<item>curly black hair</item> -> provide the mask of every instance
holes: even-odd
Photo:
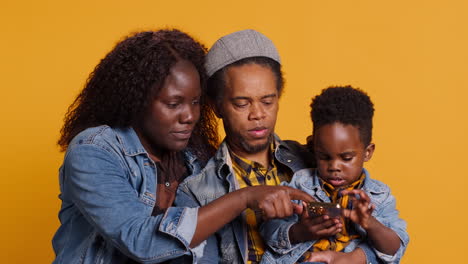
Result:
[[[185,33],[175,29],[163,29],[165,30],[140,32],[126,37],[113,48],[100,62],[89,76],[84,88],[68,109],[58,142],[62,151],[66,150],[71,140],[79,133],[87,128],[102,125],[107,125],[111,127],[128,127],[137,123],[162,86],[172,67],[179,60],[183,59],[192,62],[198,71],[204,96],[206,89],[206,74],[204,66],[206,47]],[[200,119],[195,128],[188,146],[200,159],[205,160],[213,154],[218,145],[217,123],[214,113],[206,102],[206,98],[201,97]]]
[[[323,125],[331,124],[336,122],[357,127],[359,130],[361,140],[365,146],[370,145],[372,138],[372,129],[373,125],[372,120],[374,112],[374,106],[369,96],[363,91],[357,88],[353,88],[352,86],[333,86],[322,90],[321,94],[312,99],[311,108],[311,116],[313,124],[313,128],[314,132]]]
[[[276,77],[276,83],[277,89],[279,96],[281,96],[285,82],[281,68],[281,64],[274,60],[270,58],[261,56],[256,56],[254,57],[250,57],[239,60],[228,65],[215,72],[208,80],[208,89],[207,93],[209,98],[212,102],[220,102],[223,96],[223,92],[226,84],[225,79],[225,74],[227,70],[231,67],[240,66],[248,64],[257,64],[271,69]]]

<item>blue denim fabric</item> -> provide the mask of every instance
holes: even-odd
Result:
[[[344,250],[344,252],[350,252],[359,247],[363,250],[367,258],[367,263],[398,263],[405,252],[409,239],[406,229],[406,222],[398,217],[398,212],[395,207],[396,204],[395,199],[391,194],[388,186],[381,182],[370,178],[368,172],[364,169],[366,176],[362,189],[370,196],[372,203],[376,205],[373,216],[383,224],[396,232],[400,238],[401,242],[400,248],[395,255],[391,256],[378,251],[366,242],[366,231],[359,226],[355,226],[362,238],[353,240]],[[263,224],[260,229],[261,233],[271,250],[267,251],[264,256],[265,263],[293,263],[309,249],[315,241],[310,241],[291,245],[289,238],[289,229],[298,219],[297,214],[285,219],[277,219],[269,221]],[[306,169],[298,171],[288,185],[306,192],[313,196],[318,200],[324,202],[330,202],[329,198],[321,188],[318,178],[316,169]],[[375,256],[379,257],[376,260]]]
[[[149,157],[134,130],[130,128],[114,129],[107,126],[100,126],[85,130],[76,136],[70,144],[65,155],[63,164],[60,169],[60,197],[62,204],[59,216],[61,224],[52,241],[56,257],[54,263],[72,264],[77,263],[95,263],[108,264],[125,263],[129,257],[141,263],[157,263],[184,255],[191,255],[189,244],[195,232],[198,208],[169,208],[164,215],[150,216],[155,205],[157,169],[154,163]],[[185,153],[186,160],[190,171],[196,173],[200,171],[200,166],[192,155]]]
[[[203,206],[220,197],[239,188],[232,168],[232,164],[226,143],[227,142],[223,142],[215,155],[207,164],[200,174],[189,178],[183,183],[179,187],[175,202],[176,206],[187,206],[192,207]],[[219,263],[245,263],[247,256],[247,232],[242,221],[242,216],[238,216],[234,221],[226,225],[215,234],[199,251],[205,252],[199,262],[211,261],[219,259]],[[282,141],[277,137],[275,137],[276,143],[275,156],[277,164],[281,164],[290,168],[293,172],[308,167],[306,151],[304,147],[298,143],[293,141]]]

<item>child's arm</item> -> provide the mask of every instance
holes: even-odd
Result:
[[[359,189],[347,191],[342,191],[342,195],[350,195],[354,196],[353,200],[353,210],[344,209],[344,216],[362,227],[367,233],[369,238],[376,249],[384,254],[393,255],[397,252],[400,247],[400,239],[395,231],[387,227],[377,220],[372,214],[373,210],[375,209],[375,205],[371,204],[369,196],[364,191]],[[360,198],[357,199],[357,194]]]

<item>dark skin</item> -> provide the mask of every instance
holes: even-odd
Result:
[[[279,95],[277,91],[275,74],[269,68],[255,64],[229,67],[226,74],[226,85],[223,98],[216,108],[217,115],[223,119],[227,142],[231,150],[240,156],[267,166],[270,157],[269,148],[277,116]],[[283,218],[296,213],[302,213],[302,206],[292,203],[292,199],[310,201],[314,199],[303,191],[283,186],[254,186],[245,188],[229,193],[200,209],[196,232],[192,241],[191,246],[197,245],[248,208],[262,211],[264,220],[276,218]]]
[[[254,186],[241,189],[227,194],[221,197],[209,204],[200,208],[197,224],[197,229],[190,245],[192,247],[196,246],[222,227],[226,224],[230,222],[247,208],[263,211],[263,219],[283,218],[302,211],[302,207],[291,202],[292,199],[311,201],[314,199],[307,194],[297,189],[284,186]]]
[[[199,75],[193,64],[187,61],[181,60],[173,66],[161,89],[156,96],[141,123],[134,127],[143,145],[153,160],[158,162],[162,151],[181,151],[187,146],[189,138],[194,127],[200,116],[199,99],[201,92]],[[314,200],[311,196],[299,190],[283,186],[257,186],[246,188],[227,194],[207,205],[200,208],[198,212],[197,227],[189,247],[195,247],[223,226],[230,222],[248,208],[262,211],[264,219],[269,219],[289,216],[295,212],[300,212],[301,208],[290,201],[294,199],[309,201]]]
[[[359,128],[351,125],[346,125],[339,123],[324,125],[316,129],[314,137],[314,144],[320,178],[336,187],[346,186],[354,182],[359,178],[363,168],[363,163],[370,160],[375,149],[375,144],[370,144],[366,147],[361,139],[359,132]],[[349,195],[353,205],[353,210],[343,209],[342,216],[361,226],[367,232],[368,238],[376,249],[388,255],[394,255],[400,247],[400,240],[396,232],[380,223],[372,214],[375,207],[371,202],[370,197],[362,190],[358,189],[342,191],[342,195]],[[328,263],[351,263],[365,263],[365,257],[361,249],[356,249],[362,252],[341,253],[343,252],[327,251],[313,253],[309,261],[320,261]]]

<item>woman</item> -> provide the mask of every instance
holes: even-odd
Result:
[[[62,206],[59,215],[61,225],[53,239],[53,245],[56,255],[55,263],[131,263],[135,261],[143,263],[157,263],[191,254],[196,263],[196,254],[191,250],[225,224],[229,222],[248,207],[258,209],[281,200],[288,201],[291,191],[285,187],[271,188],[248,188],[225,196],[201,208],[183,208],[171,207],[178,184],[188,175],[197,173],[214,151],[217,143],[216,125],[210,108],[204,104],[205,72],[203,66],[205,48],[186,34],[177,30],[162,30],[138,33],[123,40],[101,61],[90,76],[85,87],[70,107],[66,117],[59,144],[66,151],[63,164],[60,169],[60,183]],[[289,203],[277,213],[268,214],[268,218],[293,212]]]

